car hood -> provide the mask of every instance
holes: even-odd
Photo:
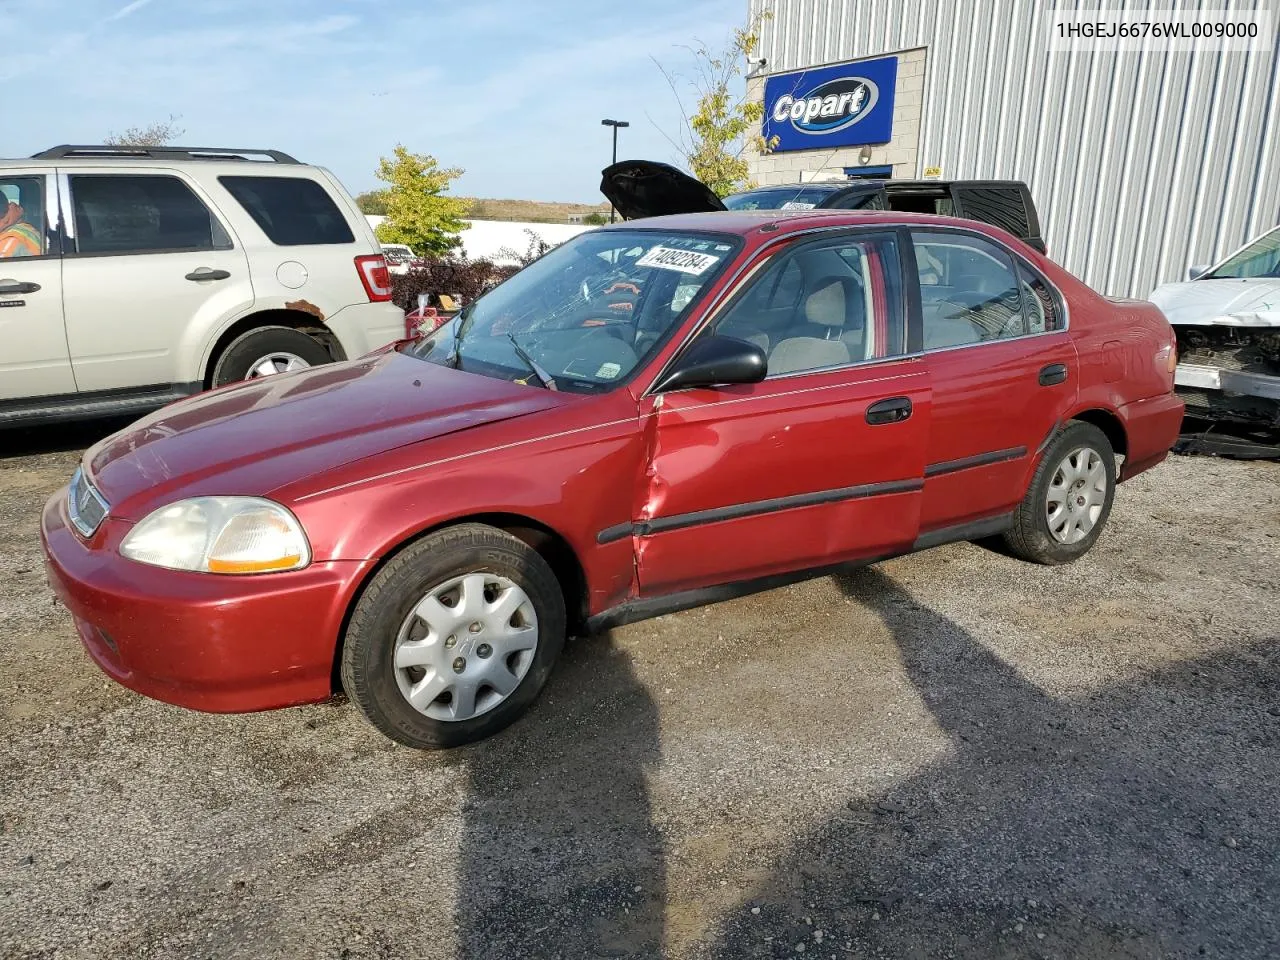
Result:
[[[569,395],[457,371],[392,351],[357,360],[241,383],[172,404],[95,445],[84,455],[87,472],[118,518],[136,520],[159,504],[179,497],[220,494],[265,495],[276,488],[329,469],[408,444],[573,402]]]
[[[1280,326],[1280,279],[1203,279],[1194,281],[1164,284],[1153,291],[1150,298],[1164,313],[1172,325],[1206,325],[1217,324],[1251,326]]]
[[[718,196],[706,185],[669,164],[654,161],[632,160],[615,163],[602,171],[601,191],[619,213],[627,220],[649,217],[678,214],[722,211],[726,209]]]

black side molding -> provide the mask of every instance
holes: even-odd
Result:
[[[1022,458],[1028,452],[1025,446],[1019,447],[1004,449],[953,460],[940,462],[926,466],[925,473],[926,478]]]
[[[920,534],[913,545],[913,551],[919,551],[952,542],[980,539],[1002,533],[1013,525],[1013,513],[998,516],[937,529]]]
[[[815,505],[915,491],[923,488],[923,480],[911,479],[860,485],[737,504],[647,520],[636,523],[614,525],[599,532],[596,537],[598,543],[604,544],[629,536],[646,536],[671,530]]]
[[[72,394],[44,396],[27,399],[0,401],[0,428],[123,415],[137,416],[199,392],[204,388],[202,383],[194,382],[133,388],[121,388]]]

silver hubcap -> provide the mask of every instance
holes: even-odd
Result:
[[[538,636],[536,612],[526,592],[509,579],[490,573],[471,573],[448,581],[432,589],[407,616],[398,633],[394,654],[394,668],[400,691],[414,709],[435,720],[464,721],[498,707],[517,687],[533,662]]]
[[[306,360],[294,354],[282,352],[277,352],[261,357],[250,365],[247,379],[257,378],[307,369],[311,366]]]
[[[1107,498],[1107,474],[1100,454],[1091,448],[1083,447],[1069,452],[1056,468],[1049,486],[1046,501],[1046,510],[1049,529],[1055,540],[1065,544],[1074,544],[1086,538],[1094,528],[1101,514]]]

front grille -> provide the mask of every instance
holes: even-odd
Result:
[[[108,514],[108,504],[83,474],[82,470],[77,469],[70,486],[68,497],[68,512],[72,523],[84,538],[91,537]]]

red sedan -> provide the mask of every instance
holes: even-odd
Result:
[[[952,541],[1002,534],[1013,553],[1040,564],[1076,561],[1096,543],[1111,511],[1115,485],[1162,461],[1177,436],[1183,406],[1173,393],[1174,336],[1160,312],[1147,302],[1104,299],[1028,247],[990,226],[947,218],[840,211],[667,216],[584,233],[538,260],[432,333],[357,360],[231,386],[174,404],[89,449],[72,483],[45,507],[42,530],[50,577],[92,658],[118,682],[156,699],[208,711],[250,711],[324,700],[339,687],[384,734],[413,747],[453,746],[489,735],[514,721],[540,693],[569,631],[588,631],[711,600],[835,564],[866,563]]]

